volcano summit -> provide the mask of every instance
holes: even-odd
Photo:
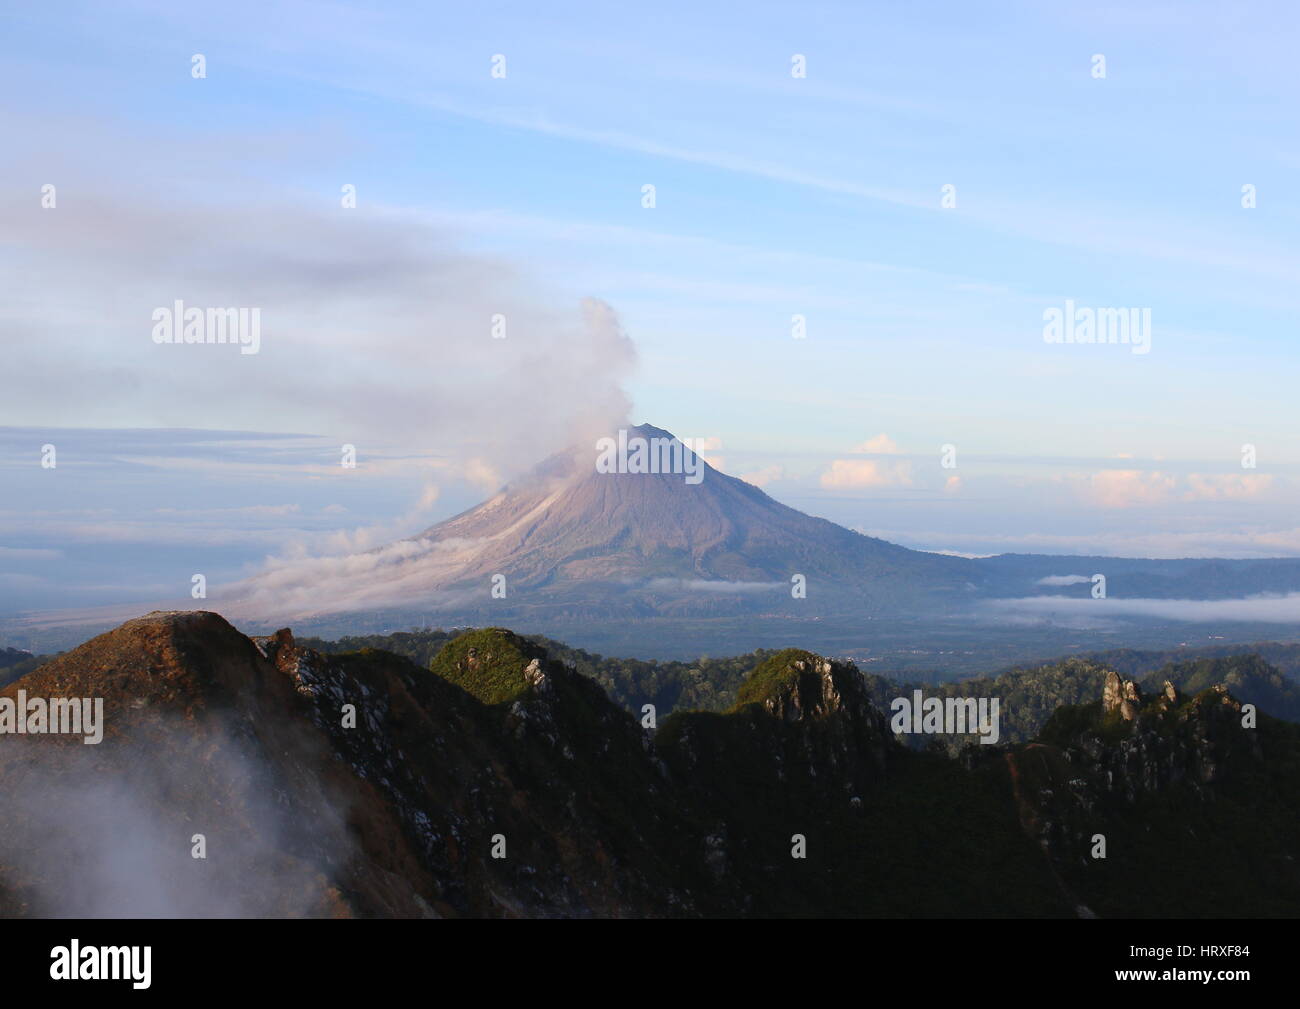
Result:
[[[280,614],[309,619],[323,612],[420,608],[472,622],[512,620],[543,627],[549,620],[713,618],[745,614],[774,614],[788,619],[833,614],[900,614],[933,602],[945,603],[970,595],[977,575],[972,561],[916,551],[869,537],[779,503],[758,488],[720,472],[668,431],[642,424],[595,443],[558,453],[478,506],[358,560],[350,572],[345,606],[313,599],[311,573],[295,567],[269,573],[252,582],[253,596]]]

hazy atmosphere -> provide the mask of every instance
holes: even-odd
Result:
[[[435,962],[392,941],[427,922],[466,919],[874,919],[871,974],[965,988],[984,977],[1036,1004],[1132,982],[1294,982],[1291,948],[1270,922],[1300,917],[1300,187],[1300,5],[1280,0],[657,3],[10,2],[0,11],[0,341],[0,918],[28,921],[5,940],[5,993],[93,979],[73,995],[143,990],[232,1001],[268,975],[302,1004],[375,1002],[374,978],[427,986]],[[516,940],[508,960],[535,1000],[543,946]],[[1114,919],[1062,936],[1051,920]],[[975,973],[935,974],[945,952]]]
[[[342,556],[415,533],[472,505],[552,452],[625,422],[646,422],[704,441],[711,463],[801,510],[910,547],[970,555],[1016,552],[1161,557],[1299,557],[1295,376],[1299,206],[1290,180],[1300,162],[1290,5],[1087,6],[922,4],[901,8],[751,6],[743,21],[697,4],[657,8],[675,30],[647,33],[642,14],[574,6],[423,10],[232,4],[204,9],[147,4],[12,9],[4,15],[2,80],[11,94],[41,95],[0,112],[13,145],[3,164],[4,318],[11,378],[0,404],[0,607],[5,612],[184,596],[193,571],[221,584],[254,574],[271,558]],[[151,312],[175,304],[260,306],[260,351],[155,344]],[[1147,346],[1047,343],[1044,314],[1067,305],[1148,309]],[[44,444],[57,447],[57,471],[40,468]],[[339,466],[343,445],[355,446],[356,469]]]

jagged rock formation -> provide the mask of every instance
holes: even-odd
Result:
[[[900,746],[855,667],[795,649],[775,654],[754,669],[726,713],[682,712],[646,729],[590,681],[505,629],[489,628],[453,638],[425,669],[376,649],[328,656],[298,644],[288,629],[250,640],[213,613],[155,613],[93,640],[0,692],[105,698],[108,726],[97,748],[66,737],[0,737],[0,914],[390,915],[394,916],[1027,915],[1206,913],[1224,906],[1270,914],[1295,895],[1292,836],[1279,826],[1297,811],[1295,728],[1268,721],[1257,738],[1241,727],[1240,705],[1224,690],[1183,700],[1171,689],[1148,701],[1116,677],[1106,677],[1101,703],[1060,712],[1040,742],[1024,747],[973,747],[961,762]],[[1154,895],[1132,881],[1164,870],[1266,785],[1277,809],[1256,841],[1211,854],[1234,881],[1198,903],[1196,887]],[[1194,831],[1172,854],[1143,838],[1147,825]],[[1084,861],[1092,834],[1106,833],[1114,861],[1099,868]],[[1162,803],[1172,797],[1195,813],[1171,819]],[[197,834],[206,836],[206,859],[189,857]],[[1252,874],[1273,871],[1266,894]]]
[[[1142,694],[1135,680],[1123,680],[1113,671],[1108,671],[1104,682],[1102,706],[1105,714],[1116,714],[1125,721],[1134,721],[1143,702]]]
[[[1184,913],[1209,913],[1207,907],[1242,904],[1229,890],[1251,891],[1250,902],[1263,913],[1283,913],[1300,895],[1293,829],[1281,826],[1300,809],[1295,760],[1300,737],[1295,726],[1263,717],[1258,727],[1222,684],[1187,699],[1169,680],[1154,698],[1144,698],[1136,683],[1109,672],[1100,704],[1061,708],[1043,729],[1041,740],[1006,755],[1016,783],[1025,830],[1037,839],[1073,892],[1091,893],[1086,903],[1103,914],[1136,913],[1131,904],[1157,890],[1170,892],[1169,880],[1224,859],[1237,875],[1200,876],[1172,901]],[[1106,856],[1098,857],[1097,838],[1105,838]]]
[[[809,788],[834,787],[845,801],[887,778],[890,755],[897,749],[882,713],[872,704],[857,669],[793,648],[779,653],[758,666],[739,692],[736,705],[723,721],[700,713],[684,713],[669,719],[661,736],[661,745],[671,745],[671,757],[685,773],[703,763],[744,761],[750,774],[767,772],[775,782],[807,782]]]

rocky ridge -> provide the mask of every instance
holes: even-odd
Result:
[[[299,645],[288,629],[250,640],[214,613],[155,613],[101,636],[0,692],[105,697],[109,728],[99,748],[58,737],[0,738],[0,781],[17,813],[0,822],[0,913],[45,914],[83,898],[59,891],[73,836],[144,830],[137,824],[42,817],[52,783],[73,777],[97,787],[130,787],[126,803],[147,812],[147,844],[172,853],[155,869],[183,913],[421,916],[1050,915],[1186,912],[1187,906],[1136,883],[1168,854],[1143,837],[1146,824],[1205,832],[1277,781],[1292,783],[1253,849],[1228,856],[1246,874],[1275,872],[1294,856],[1282,825],[1300,804],[1288,766],[1300,749],[1286,722],[1243,728],[1241,705],[1221,688],[1185,698],[1171,685],[1154,698],[1111,672],[1095,704],[1058,711],[1035,744],[969,747],[961,761],[907,749],[894,738],[856,667],[796,649],[774,654],[752,671],[727,713],[678,712],[661,721],[648,709],[639,720],[610,701],[600,687],[509,631],[492,627],[453,638],[425,669],[383,650],[326,655]],[[1211,898],[1272,913],[1262,876]],[[1293,870],[1266,883],[1278,902],[1300,891]],[[206,865],[187,859],[190,837],[208,834]],[[1089,858],[1091,839],[1100,832],[1109,838],[1111,860]],[[219,875],[219,893],[189,885],[197,870]],[[24,856],[35,829],[45,830],[44,858]],[[1195,818],[1169,819],[1168,803],[1194,803]]]

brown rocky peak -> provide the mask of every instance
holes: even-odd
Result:
[[[1125,721],[1133,721],[1141,708],[1143,697],[1135,680],[1122,680],[1116,671],[1107,671],[1103,688],[1103,712],[1108,715],[1117,711]]]

